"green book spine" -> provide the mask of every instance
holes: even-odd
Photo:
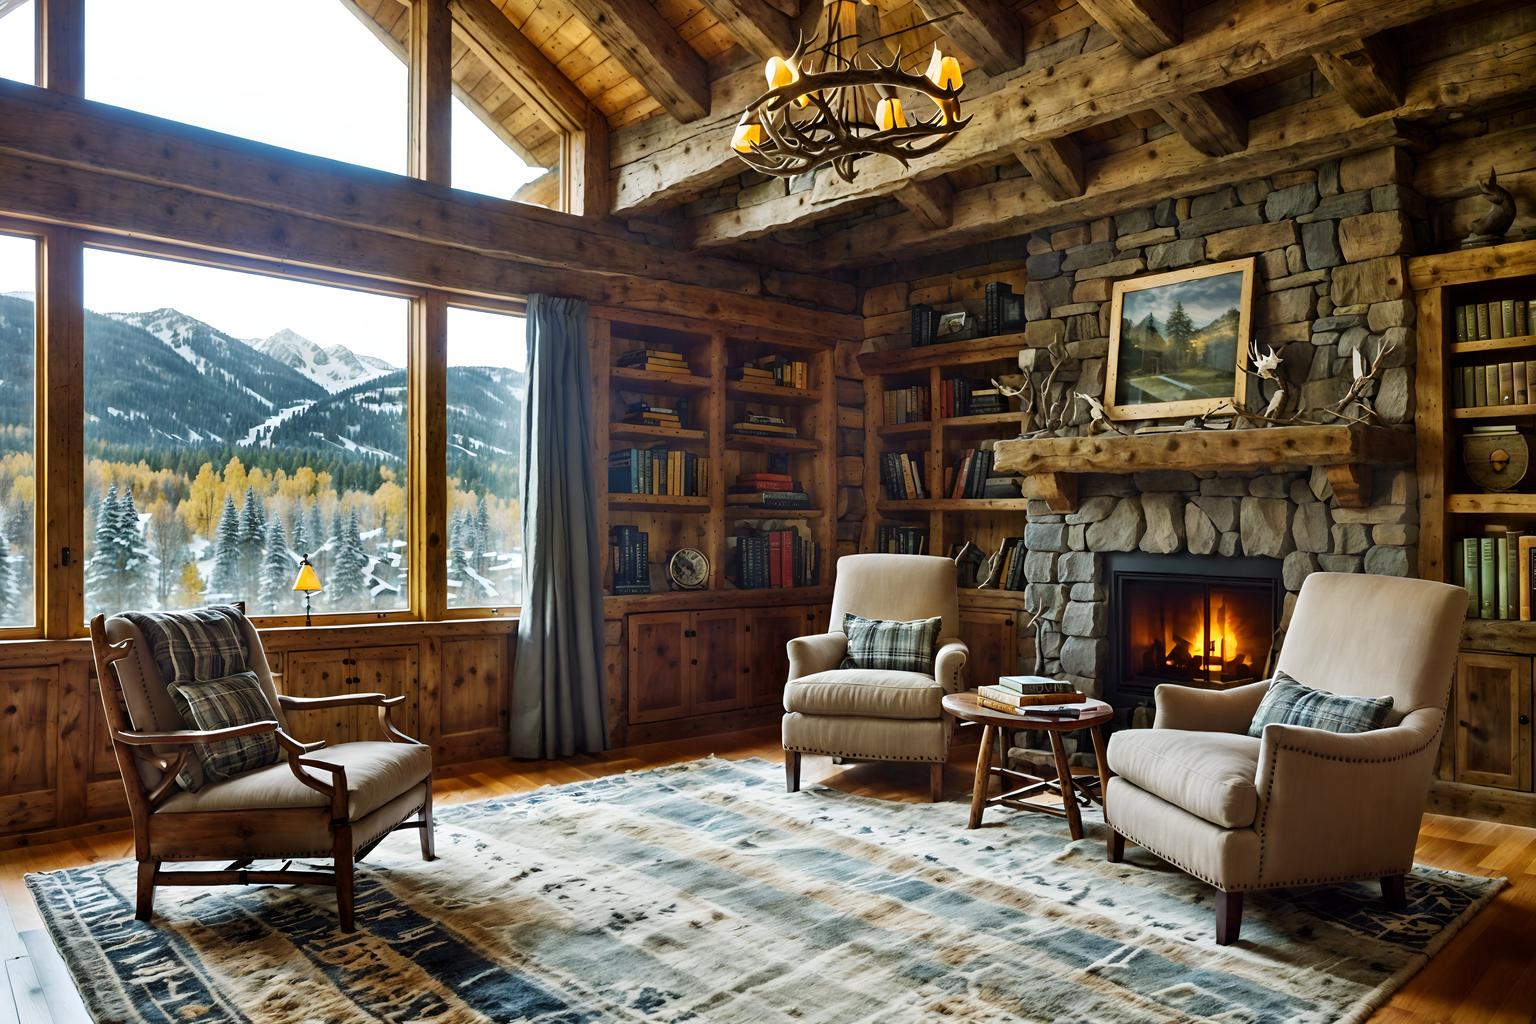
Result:
[[[1501,577],[1506,586],[1502,601],[1504,613],[1501,617],[1506,619],[1515,620],[1520,618],[1519,607],[1520,607],[1519,594],[1522,579],[1519,563],[1519,541],[1523,535],[1522,531],[1510,530],[1503,540],[1504,546],[1505,573]]]
[[[1467,366],[1460,369],[1463,399],[1463,407],[1476,406],[1475,383],[1474,379],[1475,367]]]
[[[1465,325],[1466,340],[1477,340],[1476,307],[1470,303],[1461,308]]]
[[[1476,304],[1476,323],[1477,327],[1476,340],[1491,340],[1489,309],[1488,302]]]
[[[1497,619],[1497,575],[1499,562],[1496,557],[1496,548],[1494,537],[1479,538],[1479,619]]]
[[[1528,305],[1528,300],[1515,300],[1516,331],[1518,336],[1529,336]]]
[[[1490,395],[1488,385],[1487,367],[1472,367],[1473,382],[1472,403],[1474,407],[1483,407],[1490,404]]]
[[[1517,337],[1516,330],[1515,308],[1514,299],[1506,299],[1501,301],[1501,315],[1503,330],[1503,336],[1507,338]]]
[[[1509,600],[1511,590],[1508,563],[1508,536],[1500,536],[1495,539],[1495,555],[1497,562],[1495,569],[1497,576],[1497,618],[1504,620],[1511,618]]]
[[[1460,541],[1463,565],[1463,584],[1468,592],[1468,609],[1467,614],[1469,618],[1477,618],[1480,614],[1481,589],[1480,584],[1480,561],[1478,543],[1475,539],[1469,538]]]
[[[1453,320],[1455,332],[1455,341],[1463,342],[1468,340],[1466,331],[1465,310],[1465,306],[1456,306],[1453,311]]]

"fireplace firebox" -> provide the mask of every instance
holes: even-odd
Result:
[[[1107,555],[1110,623],[1107,695],[1125,724],[1131,724],[1137,708],[1149,705],[1156,686],[1168,682],[1205,688],[1228,688],[1263,678],[1282,607],[1284,593],[1280,560],[1271,558],[1136,554]]]

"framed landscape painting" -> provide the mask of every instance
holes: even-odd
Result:
[[[1203,415],[1231,404],[1241,409],[1245,396],[1245,360],[1249,346],[1254,259],[1245,258],[1114,283],[1105,395],[1106,414],[1115,421]]]

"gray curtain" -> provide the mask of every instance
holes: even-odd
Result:
[[[602,623],[600,546],[597,531],[593,458],[593,388],[589,365],[586,302],[533,294],[529,299],[527,319],[527,386],[521,433],[523,460],[520,490],[524,548],[524,593],[512,690],[510,743],[512,756],[548,758],[608,748],[601,654]]]

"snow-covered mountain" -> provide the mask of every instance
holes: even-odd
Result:
[[[333,394],[397,370],[396,366],[376,357],[359,354],[340,344],[325,348],[286,327],[267,338],[247,341],[250,346],[296,370]]]

